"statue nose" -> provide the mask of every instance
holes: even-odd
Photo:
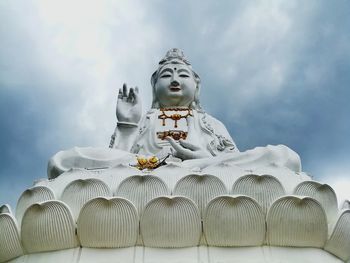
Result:
[[[180,83],[176,80],[174,80],[170,83],[172,84],[170,85],[175,87],[180,85]]]

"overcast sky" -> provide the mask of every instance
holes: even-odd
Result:
[[[303,170],[313,176],[315,180],[329,183],[336,188],[341,197],[350,196],[350,72],[350,0],[250,1],[91,1],[51,0],[33,1],[1,0],[0,5],[0,161],[0,204],[9,203],[14,207],[21,193],[32,184],[35,179],[46,177],[47,160],[56,152],[76,146],[108,146],[110,136],[115,126],[115,105],[118,90],[125,81],[131,86],[140,86],[144,111],[150,107],[151,99],[150,77],[158,62],[169,48],[177,47],[183,50],[202,80],[201,103],[206,111],[224,123],[241,151],[269,144],[285,144],[299,153],[302,159]]]

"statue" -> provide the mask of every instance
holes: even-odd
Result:
[[[71,168],[85,168],[90,169],[115,166],[119,164],[130,164],[136,161],[135,155],[154,156],[160,159],[170,156],[169,161],[177,162],[188,168],[201,168],[228,160],[235,165],[248,168],[252,167],[273,165],[286,167],[298,173],[301,169],[300,158],[296,153],[284,145],[260,147],[244,152],[239,151],[224,125],[218,120],[208,114],[202,109],[199,100],[200,86],[200,77],[192,68],[190,63],[179,49],[174,48],[168,51],[165,56],[159,63],[158,69],[153,73],[151,79],[153,98],[151,109],[142,117],[141,102],[137,87],[128,89],[126,84],[119,90],[116,113],[118,121],[114,133],[111,138],[110,149],[100,148],[76,148],[58,153],[49,161],[48,172],[49,178],[57,177],[61,173]]]

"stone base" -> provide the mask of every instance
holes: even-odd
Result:
[[[196,247],[177,249],[162,249],[137,246],[133,247],[116,249],[98,249],[80,248],[51,252],[41,253],[26,255],[10,261],[9,263],[46,263],[50,262],[61,263],[156,263],[255,263],[316,263],[320,262],[325,263],[339,263],[344,261],[321,249],[313,248],[303,248],[271,247],[267,246],[259,247],[223,248],[202,246]]]

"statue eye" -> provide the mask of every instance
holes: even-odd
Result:
[[[188,78],[190,76],[186,74],[180,74],[179,76],[183,78]]]
[[[165,74],[160,77],[162,78],[170,78],[172,76],[169,74]]]

